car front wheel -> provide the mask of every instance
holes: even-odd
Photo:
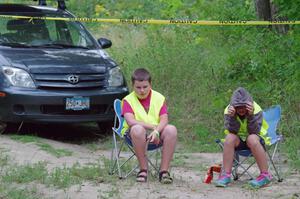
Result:
[[[3,134],[5,131],[7,127],[7,123],[0,121],[0,134]]]
[[[110,133],[112,130],[113,125],[113,121],[107,121],[103,122],[97,122],[98,126],[99,129],[101,133],[106,134]]]

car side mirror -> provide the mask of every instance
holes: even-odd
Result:
[[[98,42],[103,49],[108,48],[112,46],[112,42],[108,39],[104,38],[100,38],[99,40],[98,38]]]

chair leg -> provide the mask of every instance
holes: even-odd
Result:
[[[120,169],[122,167],[134,157],[136,157],[134,149],[131,147],[133,146],[131,146],[124,141],[123,144],[126,144],[129,149],[132,153],[132,154],[126,161],[121,164],[123,165],[120,165]],[[139,166],[138,163],[137,165],[132,168],[134,169],[131,169],[128,173],[127,172],[123,178],[125,179],[135,171]]]
[[[240,162],[239,155],[235,153],[234,159],[234,163],[232,173],[234,180],[238,180],[238,178],[242,176],[246,173],[247,173],[247,174],[250,178],[251,181],[253,178],[253,176],[248,172],[250,171],[248,171],[250,167],[252,167],[255,163],[255,161],[253,161],[246,169],[243,165],[243,163],[250,157],[246,157],[246,159],[244,159],[244,160]],[[240,174],[238,174],[238,169],[239,167],[243,169],[243,172]]]
[[[125,178],[126,178],[132,174],[139,166],[140,165],[137,165],[127,173],[124,177]]]
[[[162,154],[162,150],[163,149],[159,148],[156,150],[156,154],[155,161],[156,169],[157,173],[156,174],[158,175],[160,170],[159,165],[158,159],[160,158],[159,155]]]
[[[275,165],[273,160],[277,151],[278,147],[278,143],[277,143],[274,148],[274,150],[272,156],[270,155],[269,151],[266,151],[272,166],[275,171],[277,177],[277,181],[280,182],[282,182],[283,179],[281,177],[278,171],[278,170]],[[270,171],[270,167],[269,165],[269,169]]]
[[[239,175],[238,177],[238,171],[239,159],[239,155],[236,153],[234,153],[234,160],[232,173],[234,181],[238,180]]]
[[[159,173],[159,171],[156,165],[156,164],[153,163],[150,159],[151,158],[147,158],[149,165],[151,165],[153,169],[154,169],[156,173]]]
[[[158,176],[160,170],[159,165],[159,160],[158,162],[159,156],[159,154],[163,153],[162,152],[161,148],[158,148],[154,150],[155,151],[150,152],[150,154],[148,158],[147,158],[149,163],[154,170],[155,171],[154,175],[155,176],[153,177]],[[154,162],[152,162],[150,158],[152,157],[154,158]]]
[[[112,143],[114,147],[113,146],[111,154],[110,169],[109,174],[112,175],[114,174],[114,172],[116,164],[117,156],[116,158],[116,153],[114,153],[118,150],[116,150],[117,142],[114,130],[114,127],[116,127],[117,123],[117,117],[115,114],[114,121],[114,126],[112,129],[113,136],[112,137]]]
[[[115,147],[113,147],[111,151],[110,165],[109,174],[109,175],[113,175],[114,173],[115,168],[116,164],[115,149]],[[115,146],[115,143],[114,136],[111,137],[113,138],[112,141],[113,146]]]
[[[120,162],[118,168],[114,168],[112,175],[113,174],[114,174],[119,167],[121,171],[121,169],[122,167],[134,157],[135,157],[135,155],[134,150],[130,147],[128,148],[131,150],[132,154],[128,159],[120,164]],[[153,156],[151,155],[155,155],[154,152],[153,154],[149,154],[149,157],[147,157],[147,160],[150,166],[154,168],[154,169],[157,174],[159,173],[158,166],[157,168],[156,163],[153,163],[150,158],[151,157]],[[138,164],[136,165],[128,172],[123,176],[120,177],[120,179],[125,179],[129,176],[137,169],[138,169],[139,165]],[[116,167],[117,162],[115,159],[114,163],[115,161],[115,166],[113,167]]]
[[[119,150],[118,151],[117,141],[115,133],[113,133],[113,138],[114,150],[113,148],[114,152],[114,157],[115,155],[114,159],[115,158],[114,164],[112,173],[116,172],[113,170],[115,170],[115,166],[117,166],[118,173],[120,180],[122,177],[119,161],[119,157],[122,146],[121,144],[121,146]]]
[[[145,147],[145,154],[147,161],[148,174],[151,173],[150,171],[152,166],[155,170],[157,170],[155,164],[152,163],[151,158],[156,150],[154,152],[148,151],[149,142],[147,140]],[[151,167],[148,166],[150,165]]]
[[[243,162],[239,163],[239,165],[242,169],[243,168],[244,171],[240,174],[240,176],[244,175],[246,172],[247,174],[250,178],[250,180],[254,179],[252,175],[248,172],[249,168],[250,168],[257,162],[254,161],[246,168],[241,164],[245,161],[241,161]]]
[[[157,170],[158,166],[158,159],[159,155],[159,151],[158,148],[155,152],[155,163],[156,173],[158,169]],[[158,170],[158,172],[157,175],[159,172]]]

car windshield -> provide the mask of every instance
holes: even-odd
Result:
[[[0,45],[4,46],[19,47],[34,47],[57,48],[77,48],[92,49],[96,47],[95,42],[91,36],[79,22],[58,20],[26,19],[5,18],[1,18],[0,23]],[[43,14],[43,17],[68,17],[63,15],[57,16],[57,13],[53,14]],[[35,16],[37,13],[23,13],[25,16]],[[17,15],[22,16],[22,12],[20,13],[9,13],[9,15]],[[0,13],[2,15],[8,15],[8,13]]]

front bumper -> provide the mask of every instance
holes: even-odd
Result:
[[[121,99],[127,95],[128,91],[127,87],[116,88],[114,89],[92,90],[65,90],[61,91],[30,89],[11,88],[3,89],[0,91],[6,93],[6,97],[0,97],[0,121],[9,122],[60,122],[64,123],[81,122],[93,122],[110,121],[114,118],[113,106],[113,102],[115,98]],[[90,108],[87,110],[66,110],[66,98],[79,97],[77,96],[88,97],[90,100]]]

